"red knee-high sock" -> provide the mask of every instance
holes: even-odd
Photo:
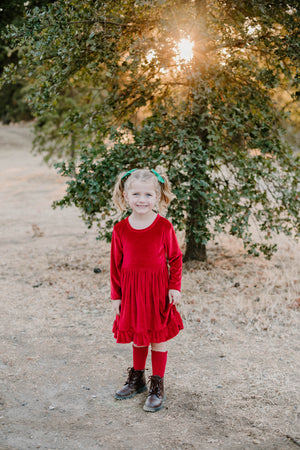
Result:
[[[133,364],[134,370],[143,370],[145,369],[148,352],[148,347],[137,347],[133,345]]]
[[[152,369],[153,375],[157,375],[161,377],[164,377],[167,360],[167,350],[166,352],[154,351],[152,349],[151,353],[152,361]]]

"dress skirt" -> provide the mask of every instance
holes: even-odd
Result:
[[[121,268],[122,299],[120,315],[117,315],[113,324],[113,332],[116,339],[117,343],[128,343],[132,342],[138,346],[147,346],[151,343],[157,343],[164,342],[176,336],[183,327],[182,319],[174,304],[169,302],[168,295],[168,280],[169,278],[167,265],[163,265],[151,270],[147,268]]]

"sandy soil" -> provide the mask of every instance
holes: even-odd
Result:
[[[0,131],[0,230],[1,250],[0,393],[0,449],[7,449],[213,449],[294,449],[300,446],[299,409],[300,330],[299,246],[286,238],[279,237],[280,250],[271,262],[244,256],[241,242],[222,235],[208,246],[209,262],[187,264],[184,269],[182,315],[186,329],[169,344],[169,357],[165,379],[167,400],[164,410],[154,414],[143,412],[144,393],[128,401],[115,401],[112,393],[125,382],[126,369],[131,365],[131,346],[115,344],[111,332],[113,318],[109,297],[109,245],[96,240],[96,230],[87,231],[76,209],[51,210],[51,201],[62,198],[65,181],[30,153],[31,143],[29,126],[1,126]],[[101,273],[93,273],[96,267],[101,269]]]

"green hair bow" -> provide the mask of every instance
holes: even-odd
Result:
[[[164,178],[157,172],[153,169],[150,169],[152,173],[156,176],[159,182],[164,184],[165,182]],[[131,169],[122,176],[121,179],[123,179],[138,169]]]

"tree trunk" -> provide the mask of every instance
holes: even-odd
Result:
[[[207,260],[206,245],[201,243],[196,243],[192,236],[189,236],[188,240],[187,241],[187,245],[185,254],[183,260],[185,262],[193,260],[201,261],[205,262]]]
[[[204,197],[198,189],[193,189],[191,182],[191,188],[190,197],[187,209],[186,243],[187,245],[184,257],[184,261],[196,260],[203,261],[207,261],[206,246],[202,241],[206,242],[207,228],[207,218],[208,206]],[[198,25],[198,34],[195,45],[201,44],[202,50],[205,46],[207,37],[207,7],[206,0],[195,0],[195,7]],[[208,176],[206,172],[206,160],[199,149],[199,154],[190,156],[193,163],[192,168],[189,175],[191,180],[196,179],[201,179],[209,182]],[[204,100],[200,106],[194,98],[192,85],[191,87],[190,98],[192,102],[191,107],[191,122],[197,122],[197,118],[206,111],[208,106]],[[202,129],[200,132],[200,137],[204,147],[208,145],[208,142],[206,130]],[[198,65],[196,59],[194,64]]]
[[[186,251],[184,257],[184,262],[192,260],[207,261],[206,246],[201,240],[201,236],[203,240],[206,233],[207,225],[207,205],[204,199],[199,194],[191,192],[191,196],[189,200],[187,211],[186,242]],[[203,173],[203,167],[202,170]]]
[[[76,145],[74,133],[73,131],[71,134],[71,140],[70,153],[70,157],[73,162],[75,158],[75,143]]]

